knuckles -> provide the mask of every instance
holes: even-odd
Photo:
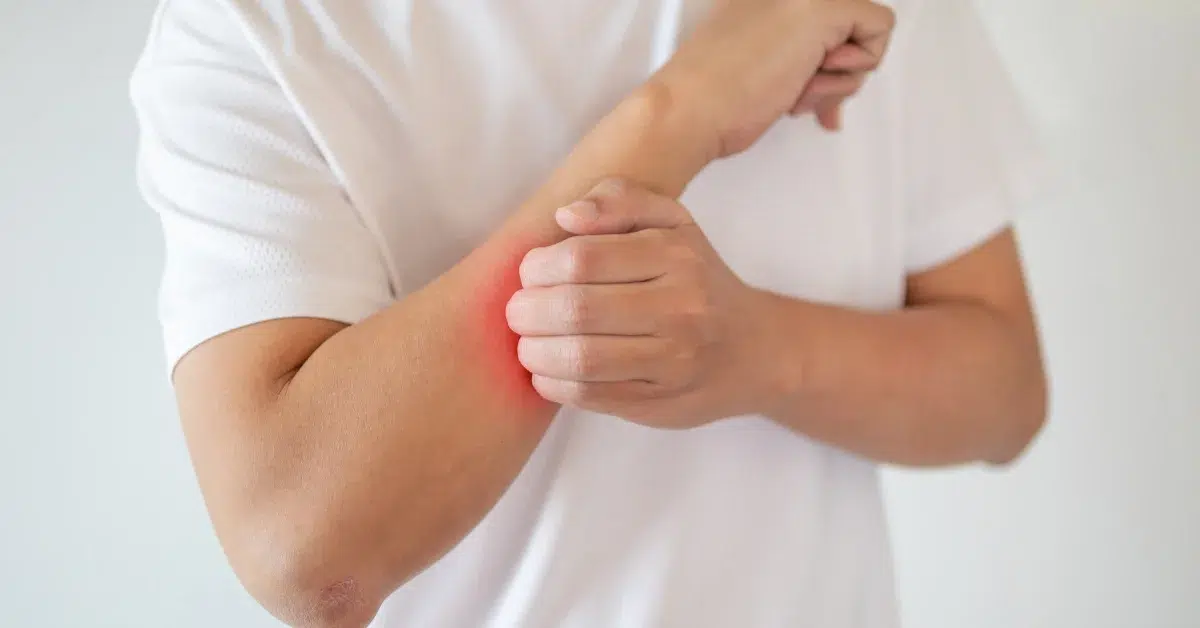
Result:
[[[676,390],[684,388],[694,381],[699,371],[700,348],[696,343],[681,339],[674,339],[666,341],[657,359],[662,363],[658,382],[665,390]]]
[[[521,338],[518,344],[518,358],[522,365],[534,374],[569,379],[588,379],[598,376],[605,363],[606,356],[602,355],[586,336],[572,336],[552,338]]]
[[[599,376],[603,359],[592,343],[588,342],[586,337],[577,336],[566,339],[562,342],[560,358],[569,377],[584,379]]]
[[[578,330],[582,328],[590,321],[596,306],[588,297],[585,291],[578,286],[573,285],[559,286],[557,298],[557,311],[570,330]]]
[[[572,238],[562,242],[561,259],[561,263],[566,281],[572,283],[580,283],[585,282],[594,275],[599,258],[603,255],[603,251],[590,240],[583,238]]]

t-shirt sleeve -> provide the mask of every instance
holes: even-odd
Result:
[[[316,317],[352,324],[387,306],[394,296],[377,239],[372,236],[302,121],[301,115],[259,57],[244,31],[212,3],[164,3],[164,7],[190,7],[182,10],[160,9],[149,43],[132,79],[132,97],[141,132],[137,164],[139,184],[145,199],[160,218],[165,244],[165,263],[158,301],[168,367],[171,371],[183,355],[202,342],[233,329],[268,320],[292,317]]]
[[[900,64],[901,173],[905,191],[905,266],[910,274],[927,270],[958,257],[1010,226],[1017,212],[1030,204],[1047,180],[1048,167],[1030,118],[971,0],[920,0],[908,13],[899,13],[901,28],[896,43]]]

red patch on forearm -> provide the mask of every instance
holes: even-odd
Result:
[[[480,283],[475,311],[475,327],[480,339],[481,353],[478,358],[488,363],[502,392],[515,404],[525,408],[548,404],[534,389],[531,382],[531,374],[520,363],[517,352],[520,336],[511,330],[508,324],[506,312],[509,300],[521,287],[519,268],[526,252],[534,247],[514,247],[511,251],[501,255],[489,256],[487,267],[480,275]]]

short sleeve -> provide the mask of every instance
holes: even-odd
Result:
[[[140,129],[138,180],[143,196],[160,218],[165,244],[165,264],[159,296],[159,309],[169,370],[186,353],[204,341],[228,331],[262,321],[292,317],[316,317],[352,324],[389,305],[393,292],[378,243],[366,227],[306,129],[299,112],[254,51],[250,38],[216,2],[166,2],[157,16],[150,41],[134,73],[131,90]]]
[[[922,272],[960,256],[1012,224],[1015,214],[1033,201],[1047,179],[1047,165],[1031,120],[971,0],[916,0],[907,13],[898,12],[902,31],[897,36],[901,131],[900,171],[905,192],[905,263],[908,273]]]

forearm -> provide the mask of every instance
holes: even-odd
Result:
[[[807,303],[776,295],[764,295],[768,334],[775,339],[767,359],[777,395],[766,412],[778,422],[812,438],[882,462],[919,466],[944,465],[981,461],[1003,464],[1019,455],[1039,428],[1045,414],[1046,394],[1036,334],[1030,327],[986,306],[972,303],[944,303],[888,312],[865,312]]]
[[[368,614],[391,591],[452,547],[486,514],[523,466],[558,408],[537,397],[516,357],[516,337],[508,330],[504,312],[507,300],[519,287],[518,264],[526,251],[567,237],[553,222],[554,209],[578,198],[604,177],[620,175],[674,196],[709,162],[707,148],[688,137],[682,121],[671,120],[670,104],[642,96],[623,103],[584,138],[560,168],[487,242],[439,279],[364,322],[339,331],[308,357],[272,403],[264,433],[254,440],[280,453],[256,457],[270,462],[270,472],[258,471],[254,498],[265,515],[257,527],[293,535],[286,552],[288,586],[300,586],[306,592],[275,604],[285,619],[301,622],[326,614],[350,613],[347,625],[359,625],[360,619],[339,600],[350,596]],[[253,551],[275,552],[270,543]],[[280,608],[298,602],[308,608]],[[272,582],[263,589],[279,591]]]

